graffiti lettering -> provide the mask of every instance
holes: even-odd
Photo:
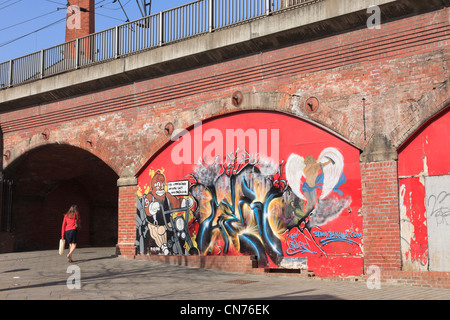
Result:
[[[300,241],[295,240],[291,240],[287,242],[289,243],[289,247],[286,251],[286,254],[291,255],[293,255],[299,253],[316,253],[309,249],[307,244]]]
[[[428,200],[428,205],[432,208],[430,216],[435,218],[437,225],[449,225],[448,217],[450,214],[450,194],[443,190],[437,197],[435,195],[431,195]]]
[[[289,247],[285,251],[287,255],[291,256],[298,253],[316,253],[311,250],[310,249],[308,243],[303,242],[300,238],[301,238],[303,234],[297,229],[297,231],[295,232],[290,233],[287,238],[287,242]]]
[[[345,242],[352,244],[359,245],[359,243],[351,239],[362,239],[362,233],[353,232],[349,232],[327,231],[313,231],[314,236],[318,238],[325,238],[320,240],[320,243],[324,245],[328,244],[332,242],[340,241]]]
[[[282,254],[280,239],[275,231],[270,226],[268,209],[271,203],[282,196],[285,185],[280,181],[276,181],[275,176],[280,169],[275,167],[269,169],[249,155],[246,151],[241,154],[237,151],[227,156],[227,161],[221,165],[202,163],[198,165],[190,176],[193,181],[191,189],[193,196],[200,200],[200,208],[209,207],[209,210],[199,212],[202,221],[199,225],[197,240],[198,247],[202,254],[210,254],[212,249],[211,244],[219,237],[224,243],[221,253],[226,254],[232,254],[233,250],[237,250],[242,254],[249,254],[256,255],[261,264],[266,265],[271,261],[276,261]],[[219,196],[224,185],[231,196],[227,199]],[[262,175],[260,171],[270,171],[272,175]],[[255,189],[258,184],[265,185],[265,189]],[[247,221],[254,221],[250,225]],[[235,196],[241,193],[240,197]]]

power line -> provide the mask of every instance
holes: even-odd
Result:
[[[66,17],[63,18],[58,20],[50,24],[38,29],[26,34],[11,40],[5,42],[0,44],[0,47],[10,44],[16,41],[26,37],[32,34],[43,30],[54,25],[66,20]]]
[[[39,16],[32,18],[29,19],[18,23],[4,28],[0,29],[0,31],[6,30],[14,27],[31,21],[38,19],[51,14],[58,12],[60,10],[55,10]]]
[[[125,10],[122,5],[120,1],[121,0],[114,0],[113,3],[117,1],[118,1],[122,9],[122,10],[124,13],[127,19],[126,22],[129,22],[130,21],[125,11]]]
[[[98,13],[99,12],[95,12],[95,14],[101,16],[105,17],[119,21],[124,22],[122,19],[117,18],[110,16]]]
[[[18,0],[14,2],[5,6],[0,8],[0,10],[1,10],[8,7],[13,5],[19,2],[24,1],[22,0]],[[3,4],[6,3],[5,1]]]
[[[101,5],[103,6],[99,6],[103,9],[115,11],[116,10],[121,10],[121,7],[115,8],[109,8],[104,6],[106,5]],[[128,5],[131,0],[129,0],[122,6],[124,7]],[[111,4],[115,3],[115,2],[114,0]]]
[[[5,1],[1,3],[0,4],[1,5],[5,4],[6,3],[11,1],[13,0],[8,0],[6,1]]]

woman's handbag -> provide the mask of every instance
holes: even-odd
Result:
[[[64,239],[60,239],[59,248],[59,255],[62,255],[64,253],[65,245],[65,241]]]

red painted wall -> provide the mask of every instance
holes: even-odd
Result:
[[[359,151],[347,143],[320,128],[291,116],[273,112],[254,111],[238,113],[210,120],[185,132],[179,140],[170,144],[145,166],[138,178],[138,239],[144,244],[138,250],[144,254],[162,253],[177,254],[171,250],[159,249],[158,236],[165,231],[166,243],[170,242],[170,226],[164,230],[159,223],[157,228],[150,210],[153,201],[165,201],[157,196],[155,173],[159,170],[165,177],[159,176],[165,184],[165,196],[172,209],[182,207],[181,201],[190,197],[193,201],[189,216],[190,236],[200,255],[258,255],[261,267],[283,267],[302,266],[320,276],[362,275],[362,217],[359,213],[361,202]],[[189,183],[189,193],[180,196],[170,195],[171,186],[166,186],[173,181],[185,181]],[[239,137],[246,133],[248,138],[243,145],[231,147],[232,133]],[[146,217],[150,225],[145,225],[139,217]],[[199,165],[200,156],[205,162]],[[158,227],[160,231],[159,235],[155,234]],[[187,254],[189,247],[181,254]],[[247,155],[243,150],[251,150]],[[310,188],[304,188],[307,182]]]
[[[399,162],[400,213],[403,217],[402,225],[402,260],[404,264],[404,269],[419,270],[428,270],[428,247],[427,218],[425,200],[425,177],[429,176],[446,175],[450,174],[450,108],[447,109],[429,121],[402,146],[399,153]]]

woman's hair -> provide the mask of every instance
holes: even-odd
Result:
[[[79,212],[78,211],[77,205],[72,205],[69,209],[67,213],[65,214],[69,216],[69,218],[73,218],[75,213]]]

